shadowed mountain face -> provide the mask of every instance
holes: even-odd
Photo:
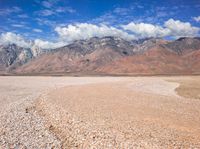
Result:
[[[174,52],[175,50],[178,54],[182,54],[190,52],[195,50],[199,50],[200,48],[200,38],[198,37],[194,38],[190,38],[182,37],[184,38],[179,38],[179,39],[173,42],[166,44],[166,47],[173,50]]]
[[[151,38],[137,41],[127,41],[123,39],[114,37],[107,37],[99,38],[95,37],[88,40],[78,40],[69,45],[56,49],[38,54],[35,57],[32,49],[27,49],[15,46],[17,45],[0,46],[0,68],[1,72],[5,72],[23,74],[63,74],[67,73],[100,74],[98,73],[105,74],[191,74],[200,73],[200,38],[183,38],[173,41],[167,41],[160,39]]]

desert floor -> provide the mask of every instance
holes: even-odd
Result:
[[[0,77],[0,148],[90,148],[200,148],[200,76],[148,77],[14,77],[9,76],[7,77]]]

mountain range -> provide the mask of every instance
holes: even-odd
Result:
[[[184,37],[171,41],[158,38],[151,38],[129,41],[123,39],[118,37],[107,36],[102,38],[94,37],[87,40],[78,40],[66,46],[54,49],[41,49],[38,47],[24,48],[14,44],[0,45],[0,73],[6,75],[6,74],[31,75],[48,74],[52,75],[67,74],[103,74],[116,75],[138,75],[140,74],[145,75],[174,74],[200,74],[200,38],[198,37],[190,38],[192,37]]]

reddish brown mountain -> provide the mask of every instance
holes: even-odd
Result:
[[[178,54],[174,52],[159,46],[160,47],[155,47],[151,49],[143,54],[138,55],[130,56],[126,58],[123,58],[108,65],[101,67],[97,69],[98,72],[114,74],[153,74],[200,74],[200,50],[191,52],[192,53],[182,55],[178,55]]]
[[[24,74],[66,74],[70,73],[89,74],[148,74],[152,75],[157,74],[200,74],[200,38],[181,38],[177,40],[173,41],[167,41],[160,39],[154,39],[152,38],[143,40],[135,41],[126,41],[120,38],[112,37],[95,38],[97,37],[88,40],[84,40],[76,41],[73,43],[64,47],[52,50],[51,52],[45,53],[37,57],[33,58],[26,63],[20,66],[15,69],[12,69],[11,73]]]

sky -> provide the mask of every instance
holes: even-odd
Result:
[[[200,0],[0,0],[0,44],[5,43],[14,43],[26,47],[34,46],[29,40],[33,41],[35,45],[44,48],[52,48],[59,47],[80,39],[87,39],[93,37],[114,36],[123,38],[129,40],[134,40],[142,38],[157,37],[159,38],[174,39],[185,36],[192,37],[200,35]]]

